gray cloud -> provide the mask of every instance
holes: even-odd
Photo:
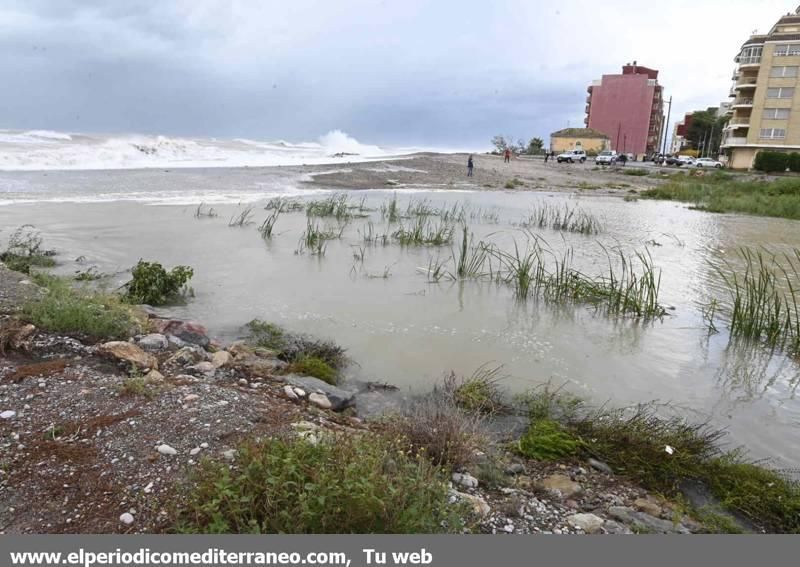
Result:
[[[732,9],[720,10],[718,2],[678,0],[659,8],[658,25],[648,11],[630,10],[630,2],[610,0],[606,13],[594,13],[595,3],[578,1],[550,8],[519,0],[488,3],[475,0],[407,1],[344,0],[340,2],[210,1],[88,1],[0,0],[0,84],[0,128],[41,128],[101,132],[131,132],[308,140],[338,127],[369,143],[465,146],[482,145],[496,132],[523,137],[542,136],[567,125],[582,125],[586,84],[633,58],[662,70],[662,81],[676,98],[676,116],[693,105],[714,105],[725,98],[733,55],[756,21],[766,28],[786,9],[782,0],[749,1],[731,0]],[[717,23],[712,30],[705,23],[710,17]],[[680,37],[697,37],[687,43]]]

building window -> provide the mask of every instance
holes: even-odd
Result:
[[[760,131],[760,138],[765,139],[784,139],[786,135],[786,130],[777,128],[762,128]]]
[[[786,108],[765,108],[763,116],[764,119],[771,119],[782,120],[790,118],[790,109]]]
[[[780,78],[784,77],[791,78],[796,78],[798,75],[798,66],[776,66],[771,69],[770,76],[774,78]]]
[[[778,88],[769,88],[767,91],[767,98],[776,99],[789,99],[793,98],[794,94],[794,88],[789,88],[782,87]]]
[[[779,44],[775,46],[774,56],[793,56],[800,55],[800,44]]]

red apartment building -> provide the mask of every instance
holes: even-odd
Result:
[[[635,62],[623,66],[622,74],[606,75],[588,87],[588,92],[585,123],[588,127],[605,133],[611,141],[613,149],[622,153],[631,153],[641,156],[659,153],[663,121],[663,87],[658,84],[658,71],[641,66]]]

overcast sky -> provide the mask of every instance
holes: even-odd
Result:
[[[795,10],[797,0],[677,0],[662,2],[556,0],[545,3],[533,0],[88,0],[0,0],[0,128],[282,139],[294,141],[313,140],[332,129],[342,129],[363,142],[391,145],[482,147],[496,132],[530,139],[567,126],[582,126],[587,84],[633,60],[661,71],[660,81],[674,98],[673,117],[727,100],[736,53],[752,31],[766,32],[781,14]]]

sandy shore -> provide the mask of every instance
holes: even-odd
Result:
[[[362,163],[346,163],[322,166],[310,166],[292,169],[309,176],[308,183],[321,187],[339,189],[373,189],[391,186],[417,186],[466,189],[508,190],[507,183],[514,179],[521,181],[514,190],[529,191],[560,191],[564,192],[593,191],[605,194],[625,194],[631,189],[639,190],[651,187],[659,182],[652,177],[624,175],[621,169],[597,169],[591,161],[584,164],[559,164],[532,158],[516,158],[505,164],[501,156],[485,155],[474,155],[474,177],[466,177],[468,154],[440,154],[424,153],[400,159]]]

